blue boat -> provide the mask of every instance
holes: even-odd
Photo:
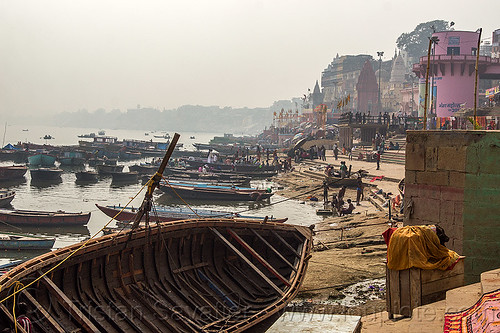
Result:
[[[180,207],[172,208],[155,207],[155,214],[151,216],[151,219],[163,222],[168,221],[172,221],[188,219],[207,218],[220,218],[245,219],[263,222],[264,220],[276,223],[282,223],[288,220],[285,218],[281,218],[248,216],[244,216],[237,213],[222,211],[195,209],[193,210]],[[118,221],[126,222],[131,221],[136,217],[137,210],[132,207],[128,207],[124,208],[119,206],[101,206],[96,203],[96,207],[100,209],[106,215]]]
[[[50,250],[53,246],[56,238],[51,238],[39,237],[30,235],[26,235],[6,233],[2,233],[0,236],[0,250]]]
[[[39,154],[32,155],[28,157],[28,161],[30,165],[35,166],[45,166],[47,167],[54,166],[56,160],[56,156],[50,155],[46,153],[37,153]]]

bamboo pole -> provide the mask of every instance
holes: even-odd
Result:
[[[479,32],[477,48],[476,54],[475,75],[474,99],[474,116],[473,114],[474,119],[474,123],[473,126],[475,130],[477,121],[476,116],[477,118],[477,99],[478,79],[478,68],[479,56],[480,44],[481,40],[482,28],[479,28]]]
[[[429,42],[427,60],[426,78],[425,83],[425,91],[424,106],[424,110],[423,129],[426,130],[427,128],[427,110],[428,90],[429,71],[430,65],[430,55],[432,42],[432,38],[429,38]]]

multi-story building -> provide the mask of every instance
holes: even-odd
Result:
[[[372,59],[371,55],[354,55],[341,56],[337,55],[323,72],[321,80],[321,85],[323,89],[323,102],[330,108],[335,109],[337,100],[347,97],[349,95],[351,96],[349,108],[357,108],[356,91],[356,86],[361,71],[365,62]]]

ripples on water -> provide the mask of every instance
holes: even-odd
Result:
[[[13,209],[38,210],[50,211],[61,210],[72,212],[92,212],[88,226],[48,228],[24,227],[20,230],[0,223],[0,232],[19,232],[57,237],[53,248],[61,248],[87,239],[98,232],[110,219],[97,209],[95,204],[106,205],[124,205],[139,192],[142,186],[139,182],[133,184],[117,186],[111,183],[111,177],[101,178],[97,183],[83,184],[76,183],[75,169],[66,169],[62,176],[62,181],[55,183],[32,183],[28,170],[24,180],[14,182],[0,183],[0,188],[8,188],[16,191],[16,195],[11,204]],[[322,219],[315,214],[315,208],[308,205],[299,204],[297,200],[290,200],[274,195],[269,203],[230,202],[188,201],[192,208],[220,210],[236,212],[240,212],[244,215],[261,216],[288,217],[288,223],[304,225],[310,225]],[[5,251],[0,253],[0,264],[19,259],[27,259],[40,254],[40,252],[24,251]],[[156,204],[160,206],[185,206],[183,202],[157,191],[154,196]],[[263,188],[273,187],[273,183],[264,181],[253,181],[251,185]],[[134,207],[139,207],[144,197],[143,191],[130,203]],[[132,165],[142,161],[134,161],[123,164]],[[2,165],[12,165],[12,163],[3,162]],[[114,221],[109,226],[115,226]]]

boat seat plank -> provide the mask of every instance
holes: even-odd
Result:
[[[173,269],[172,272],[176,274],[190,270],[192,270],[203,267],[210,265],[206,262],[202,262],[200,263],[188,266],[177,268],[179,269]]]
[[[272,234],[279,240],[289,249],[296,255],[296,257],[300,258],[301,256],[301,254],[297,252],[297,250],[292,247],[284,238],[279,235],[276,231],[272,230]]]
[[[83,328],[89,332],[95,332],[99,331],[95,326],[82,312],[59,288],[54,282],[47,277],[48,276],[43,275],[40,280],[47,288],[49,292],[55,296],[58,300],[60,302],[66,307],[73,317]]]
[[[290,285],[289,281],[285,278],[270,264],[261,256],[247,243],[238,235],[232,230],[229,228],[227,228],[228,233],[248,252],[256,259],[270,272],[282,282],[287,286],[291,286]]]
[[[266,281],[276,292],[282,296],[285,293],[277,286],[260,270],[247,258],[217,230],[211,226],[210,230],[221,240],[236,254],[244,261]]]
[[[29,302],[37,309],[55,331],[63,333],[66,332],[61,326],[45,309],[30,293],[25,290],[24,290],[19,293],[24,296],[27,300]]]
[[[297,268],[286,259],[281,253],[266,240],[263,236],[258,233],[253,229],[250,230],[254,233],[255,237],[256,236],[267,246],[284,262],[293,270],[296,272],[297,270]]]

